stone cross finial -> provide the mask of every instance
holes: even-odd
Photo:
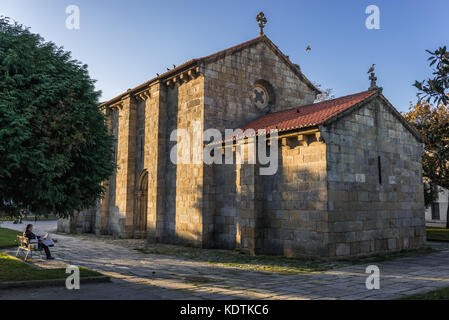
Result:
[[[267,19],[264,14],[265,13],[261,12],[257,15],[256,20],[258,23],[259,21],[260,34],[261,36],[265,34],[264,33],[263,30],[266,23],[267,23]]]
[[[378,77],[376,77],[374,72],[373,71],[370,75],[369,80],[371,80],[371,84],[370,85],[369,90],[377,90],[378,88],[377,83],[376,85],[377,78]]]

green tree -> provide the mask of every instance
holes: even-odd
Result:
[[[442,104],[437,107],[433,107],[429,104],[425,102],[421,102],[409,108],[411,109],[404,116],[417,130],[424,138],[426,145],[422,160],[423,168],[423,177],[429,183],[431,187],[425,189],[426,193],[426,204],[434,200],[434,186],[438,185],[445,188],[449,189],[449,108]],[[449,218],[449,207],[447,213],[447,218]],[[447,228],[449,228],[449,220],[447,220]]]
[[[420,82],[416,80],[414,86],[419,90],[418,97],[428,102],[432,100],[435,105],[443,104],[447,105],[449,101],[449,53],[447,50],[446,45],[434,51],[426,50],[429,54],[430,67],[433,67],[432,77],[426,80]]]
[[[432,76],[428,79],[420,82],[416,80],[414,85],[418,90],[418,97],[421,102],[417,104],[416,116],[427,120],[422,126],[421,131],[422,135],[427,138],[426,155],[429,154],[428,160],[428,164],[425,163],[426,154],[424,160],[423,166],[428,165],[428,178],[431,183],[447,188],[449,187],[449,177],[448,173],[449,159],[449,138],[448,134],[449,126],[448,116],[449,88],[449,53],[446,46],[443,46],[434,51],[426,50],[430,55],[428,60],[432,69]],[[428,104],[432,102],[438,107],[434,109]],[[449,228],[449,208],[448,206],[447,219],[448,217],[447,228]],[[432,160],[429,155],[433,156]]]
[[[94,82],[89,76],[86,66],[71,58],[71,54],[36,34],[32,34],[29,29],[0,16],[0,211],[16,214],[25,208],[36,214],[47,214],[51,213],[63,216],[71,215],[76,210],[82,210],[95,204],[105,191],[102,182],[108,178],[114,170],[113,153],[113,137],[108,133],[105,114],[98,103],[100,93],[94,89]]]

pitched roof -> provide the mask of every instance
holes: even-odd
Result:
[[[248,129],[253,129],[256,134],[262,133],[264,129],[267,133],[271,130],[276,130],[279,132],[303,128],[311,127],[322,124],[328,120],[356,105],[375,95],[378,91],[366,91],[346,96],[335,99],[313,104],[311,104],[294,108],[265,115],[247,124],[240,128],[244,131]],[[239,139],[249,135],[241,135],[236,134],[225,138],[225,142],[235,138]]]
[[[402,116],[381,93],[381,90],[370,90],[330,100],[298,107],[286,110],[265,115],[241,127],[242,132],[236,132],[232,135],[226,137],[220,142],[210,144],[215,145],[256,135],[268,133],[272,130],[277,130],[279,132],[302,129],[328,124],[334,121],[340,117],[371,100],[371,98],[378,97],[385,102],[387,107],[391,110],[393,114],[420,142],[423,142],[422,138],[417,132]],[[254,129],[249,132],[245,133],[249,129]]]
[[[290,61],[288,57],[283,54],[279,49],[266,35],[263,35],[227,49],[215,53],[204,57],[190,60],[185,63],[162,74],[132,89],[131,89],[108,101],[103,102],[102,105],[107,105],[118,101],[127,94],[137,92],[141,90],[153,82],[166,79],[174,75],[202,62],[208,62],[234,52],[261,41],[263,41],[273,49],[290,67],[306,84],[318,93],[320,93],[320,90],[314,86],[312,82],[305,77],[297,66]]]

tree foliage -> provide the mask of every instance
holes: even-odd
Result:
[[[422,158],[423,170],[423,176],[428,183],[434,186],[438,185],[449,190],[449,108],[442,104],[437,107],[434,107],[424,101],[410,107],[408,114],[407,112],[404,116],[418,131],[423,137],[425,141],[425,151]],[[426,189],[427,202],[433,202],[435,193],[433,186]]]
[[[334,89],[330,88],[323,89],[321,84],[315,83],[314,82],[315,87],[319,89],[321,92],[322,93],[318,94],[314,102],[316,103],[325,101],[333,99],[335,99],[335,95],[333,94],[333,90]]]
[[[424,81],[415,81],[414,85],[419,91],[417,95],[421,102],[416,105],[410,112],[411,121],[417,123],[417,128],[426,139],[426,151],[423,160],[423,170],[429,181],[435,185],[439,185],[445,188],[449,188],[449,177],[448,173],[449,157],[449,136],[448,132],[449,128],[448,114],[449,90],[449,53],[445,45],[434,51],[426,50],[429,54],[430,67],[433,67],[432,77]],[[449,206],[447,212],[447,228],[449,228]],[[429,103],[432,102],[439,107],[433,109]]]
[[[45,42],[43,38],[7,18],[0,18],[0,211],[16,214],[26,208],[37,214],[46,214],[51,213],[66,216],[94,205],[104,191],[102,184],[114,170],[112,147],[113,139],[108,132],[105,116],[98,103],[100,93],[94,89],[94,82],[90,77],[86,66],[71,58],[71,54],[50,42]]]
[[[433,101],[435,105],[443,104],[447,105],[449,101],[449,53],[447,50],[446,45],[434,51],[426,50],[430,55],[428,59],[430,62],[430,67],[434,67],[431,78],[420,82],[416,80],[414,86],[419,90],[418,95],[419,98],[429,102]]]

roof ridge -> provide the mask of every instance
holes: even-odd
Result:
[[[180,70],[188,66],[196,63],[213,57],[229,51],[252,43],[262,39],[266,37],[265,35],[262,35],[234,46],[228,48],[214,53],[204,57],[191,59],[178,66],[159,75],[131,89],[129,89],[123,93],[109,100],[103,102],[100,104],[108,104],[113,102],[121,98],[131,92],[137,91],[138,90],[157,80],[162,79],[171,74],[175,73]]]
[[[198,63],[215,57],[233,50],[236,50],[242,47],[244,47],[257,42],[263,40],[268,44],[266,45],[271,45],[275,47],[275,51],[279,52],[287,61],[290,65],[294,65],[271,40],[265,35],[261,35],[257,37],[234,46],[228,48],[200,58],[191,59],[184,63],[153,78],[131,89],[129,89],[121,94],[113,98],[106,101],[99,103],[102,105],[107,105],[118,101],[125,96],[130,93],[135,92],[145,87],[153,82],[163,79],[170,75],[175,74],[183,69]],[[308,80],[299,68],[297,71],[306,83],[318,92],[321,92],[313,84],[309,79]]]
[[[200,61],[208,59],[221,54],[240,47],[251,44],[251,43],[266,37],[266,35],[262,35],[257,37],[239,44],[237,45],[235,45],[226,49],[221,50],[212,54],[199,58],[198,58],[194,60]]]

